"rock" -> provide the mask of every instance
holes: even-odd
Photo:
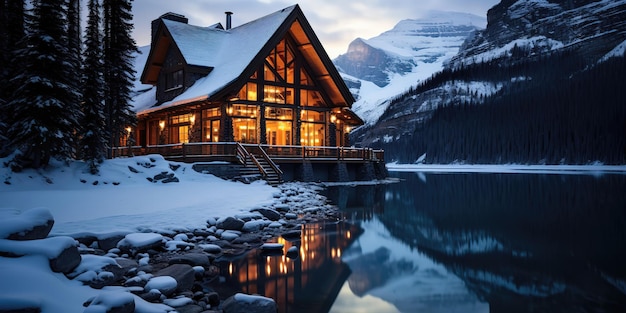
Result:
[[[242,228],[242,231],[247,232],[255,232],[260,230],[267,226],[269,224],[267,221],[263,220],[252,220],[245,223]]]
[[[243,234],[237,238],[232,241],[233,244],[241,244],[245,243],[252,244],[260,244],[262,241],[261,235],[254,233],[245,233],[247,234]]]
[[[224,301],[223,305],[223,309],[224,313],[238,313],[242,312],[253,313],[277,313],[277,308],[276,304],[274,300],[270,298],[254,295],[250,295],[239,293],[237,293]]]
[[[217,220],[215,218],[211,217],[210,217],[208,218],[207,218],[206,222],[208,226],[216,226],[217,224]]]
[[[273,209],[263,208],[258,208],[254,210],[258,212],[268,219],[272,221],[276,221],[280,219],[281,217],[280,213],[277,211]]]
[[[187,254],[175,256],[171,258],[168,263],[171,265],[174,264],[187,264],[193,266],[206,266],[210,264],[210,260],[208,254],[198,253],[187,253]]]
[[[215,307],[219,306],[220,302],[220,298],[218,293],[216,292],[210,292],[206,294],[207,302],[211,307]]]
[[[118,243],[124,238],[126,234],[120,233],[110,233],[112,234],[107,234],[99,237],[98,240],[98,244],[99,248],[105,251],[108,251],[114,248],[116,248]]]
[[[243,229],[244,223],[242,220],[232,217],[228,217],[224,218],[221,218],[221,219],[217,221],[217,225],[216,226],[221,229],[228,230],[235,230],[239,231]]]
[[[291,259],[296,259],[299,255],[299,251],[297,246],[293,246],[289,248],[286,254],[287,257]]]
[[[191,290],[192,287],[195,280],[195,272],[192,266],[185,264],[173,264],[157,272],[154,276],[168,276],[172,277],[176,280],[177,284],[176,292],[179,292]]]
[[[178,288],[178,284],[176,279],[170,276],[164,275],[162,276],[154,277],[149,280],[146,284],[144,288],[147,292],[151,292],[153,290],[158,290],[162,294],[166,296],[171,296]]]
[[[283,212],[289,212],[290,208],[290,205],[286,204],[278,204],[273,207],[278,211]]]
[[[176,307],[176,311],[179,313],[200,313],[204,311],[204,310],[201,306],[192,304],[188,304],[180,307]]]
[[[285,216],[285,218],[290,219],[297,219],[297,214],[293,213],[286,213]]]
[[[137,262],[137,261],[125,258],[115,258],[115,260],[120,267],[124,270],[124,273],[127,273],[132,270],[137,268],[139,266]]]
[[[119,291],[120,292],[104,292],[95,297],[90,303],[88,307],[83,311],[86,313],[106,312],[107,313],[133,313],[135,310],[135,301],[133,296],[131,293]]]
[[[297,230],[291,230],[283,233],[281,236],[286,239],[292,241],[292,240],[296,240],[301,238],[301,230],[299,229]]]
[[[123,251],[127,251],[133,254],[159,248],[162,246],[163,236],[159,234],[153,233],[132,233],[125,236],[116,246]]]
[[[208,253],[214,254],[218,254],[222,252],[222,248],[218,245],[214,244],[200,244],[199,247],[204,251]]]
[[[223,232],[222,232],[221,236],[220,234],[221,239],[228,241],[232,241],[234,240],[240,236],[240,232],[232,230],[227,230]]]
[[[36,208],[25,211],[20,214],[6,213],[0,214],[0,239],[21,240],[30,240],[43,239],[47,237],[54,224],[54,220],[49,210],[44,208]]]

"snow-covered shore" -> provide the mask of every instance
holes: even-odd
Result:
[[[253,247],[264,247],[264,241],[284,233],[293,236],[303,223],[331,216],[336,209],[317,193],[319,186],[287,182],[276,189],[261,181],[248,184],[223,180],[212,175],[195,172],[189,164],[169,162],[157,155],[106,160],[99,176],[88,175],[86,165],[78,161],[71,164],[56,163],[44,170],[13,173],[0,162],[0,200],[0,310],[37,309],[43,312],[151,312],[172,312],[177,308],[222,310],[225,305],[272,305],[273,300],[259,296],[237,295],[222,302],[216,293],[191,292],[195,280],[212,279],[217,275],[213,261],[218,255],[243,253]],[[43,233],[31,236],[32,229]]]

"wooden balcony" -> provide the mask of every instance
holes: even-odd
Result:
[[[328,163],[341,161],[346,163],[379,162],[384,162],[384,151],[367,148],[341,147],[301,146],[280,146],[249,144],[238,144],[251,152],[261,148],[273,160],[278,163],[300,163],[304,161]],[[215,161],[240,162],[242,157],[238,154],[236,142],[199,142],[149,146],[118,147],[112,148],[112,157],[119,157],[136,155],[159,154],[169,160],[190,163]]]

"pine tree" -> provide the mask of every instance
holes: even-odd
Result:
[[[15,63],[16,54],[15,52],[20,42],[24,42],[25,30],[25,24],[24,17],[25,15],[24,0],[0,0],[0,158],[11,152],[11,148],[8,144],[7,131],[9,120],[12,114],[8,103],[12,95],[12,87],[9,79],[15,75],[15,70],[22,67]]]
[[[10,81],[16,87],[8,104],[12,109],[8,131],[9,145],[21,151],[21,155],[16,156],[12,168],[17,171],[23,167],[39,168],[48,164],[51,158],[68,159],[74,157],[74,137],[81,113],[75,101],[78,97],[72,85],[68,64],[67,31],[64,25],[67,17],[65,10],[66,0],[32,0],[33,7],[32,14],[26,17],[29,33],[26,37],[25,48],[18,50],[16,62],[22,66],[21,71]]]
[[[125,134],[125,128],[136,124],[136,117],[130,106],[132,89],[134,78],[133,53],[138,51],[134,39],[130,36],[133,28],[131,11],[132,7],[131,0],[103,0],[104,20],[104,79],[106,88],[105,93],[105,113],[109,147],[119,146],[121,136]]]
[[[102,161],[106,155],[106,129],[104,113],[104,96],[102,88],[103,84],[102,40],[100,10],[99,0],[89,0],[88,9],[88,22],[85,37],[84,65],[86,69],[83,73],[83,108],[84,118],[82,123],[84,131],[81,135],[81,141],[80,145],[83,159],[88,163],[91,173],[95,174],[99,171],[98,166]]]

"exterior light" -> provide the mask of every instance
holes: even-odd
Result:
[[[346,126],[345,131],[346,129],[346,133],[348,133],[353,129],[349,126]]]
[[[336,116],[333,114],[332,113],[330,119],[331,123],[335,123],[336,119]]]
[[[131,127],[127,127],[126,130],[128,134],[130,134],[132,130],[132,128]]]
[[[195,114],[192,114],[189,119],[191,124],[193,124],[191,125],[195,124]]]
[[[159,126],[161,131],[163,131],[165,126],[165,122],[166,121],[163,120],[159,121]]]

